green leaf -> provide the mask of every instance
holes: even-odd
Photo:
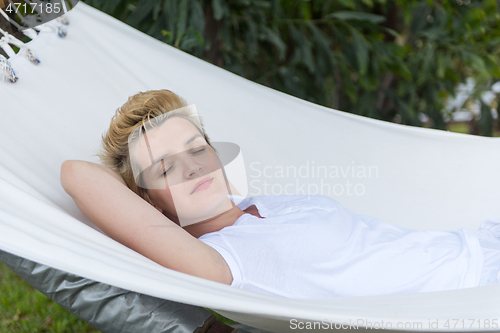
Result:
[[[278,50],[279,54],[279,60],[283,60],[285,56],[286,46],[282,40],[281,39],[279,35],[269,28],[267,27],[263,27],[263,38],[267,40],[274,45],[275,45]]]
[[[407,64],[401,59],[397,59],[397,61],[396,61],[399,66],[399,74],[409,81],[413,81],[413,77],[412,73],[409,68]]]
[[[366,74],[368,66],[370,45],[369,44],[364,37],[359,31],[354,28],[350,28],[353,39],[353,44],[356,55],[357,62],[360,75]]]
[[[445,77],[446,65],[445,57],[441,54],[443,53],[437,53],[436,58],[437,71],[436,73],[438,77],[438,78],[442,79]]]
[[[469,52],[468,51],[468,56],[471,63],[470,62],[471,67],[475,69],[479,72],[487,72],[485,62],[481,56],[475,53]]]
[[[161,33],[161,26],[163,26],[164,25],[161,19],[157,19],[159,20],[154,21],[153,25],[146,31],[147,34],[156,38],[158,38]]]
[[[484,61],[485,61],[486,67],[488,72],[492,75],[496,77],[500,77],[500,65],[498,59],[493,56],[490,54],[486,54]]]
[[[370,7],[374,7],[372,6],[374,5],[372,0],[361,0],[362,3]]]
[[[332,13],[325,16],[325,18],[334,18],[345,21],[353,20],[366,21],[376,24],[386,21],[386,18],[383,16],[375,14],[363,12],[349,11],[338,11],[333,13]]]
[[[347,8],[354,9],[356,8],[356,5],[355,1],[351,0],[335,0],[335,2],[337,2],[341,4],[342,6]]]
[[[248,29],[245,34],[246,48],[247,46],[248,53],[250,57],[251,58],[255,57],[258,53],[257,29],[257,25],[255,23],[251,18],[247,18],[246,22],[247,24]]]
[[[182,38],[183,35],[186,30],[187,26],[188,6],[188,0],[181,0],[179,8],[179,15],[177,23],[177,38]]]
[[[311,12],[310,3],[305,1],[300,1],[299,6],[301,14],[302,17],[306,20],[310,20],[312,16],[311,17]]]
[[[169,31],[165,30],[161,30],[162,35],[164,36],[167,41],[167,43],[171,43],[171,42],[173,38],[173,34]]]
[[[385,27],[383,27],[384,31],[388,33],[396,38],[400,38],[401,36],[398,32],[392,29]]]
[[[180,46],[181,49],[184,50],[188,51],[189,50],[193,47],[199,46],[203,46],[204,42],[204,39],[200,32],[195,30],[192,26],[189,26]]]
[[[292,37],[296,43],[295,47],[299,49],[304,63],[308,69],[310,73],[313,73],[315,69],[311,47],[310,43],[302,31],[298,30],[292,23],[289,26]]]
[[[485,103],[481,100],[481,116],[479,120],[479,122],[481,129],[481,133],[482,135],[491,137],[493,134],[493,118],[491,112],[490,106]]]
[[[205,25],[205,19],[202,6],[199,1],[195,0],[192,0],[190,6],[190,10],[191,14],[189,20],[189,25],[193,26],[196,30],[200,32],[200,33],[203,32]]]
[[[144,19],[150,14],[157,2],[154,0],[142,0],[137,6],[127,20],[126,23],[134,27],[135,27]]]
[[[123,0],[109,0],[105,2],[104,3],[101,9],[103,12],[110,13],[114,14],[118,7],[122,1]]]
[[[333,60],[332,53],[330,49],[330,43],[328,38],[322,30],[318,28],[313,24],[309,22],[307,24],[309,27],[313,35],[314,41],[314,45],[316,45],[320,47],[318,48],[322,51],[323,55],[327,61],[326,66],[329,71],[333,71]]]
[[[177,14],[177,1],[165,1],[164,3],[163,10],[163,14],[167,27],[166,25],[166,30],[172,33],[172,39],[176,32],[176,22],[178,17]]]
[[[228,50],[232,49],[233,47],[233,39],[234,39],[230,25],[227,21],[226,21],[224,25],[224,29],[223,29],[222,33],[224,44],[225,49]],[[257,47],[255,47],[255,52],[257,52]]]
[[[153,21],[156,21],[158,18],[161,11],[162,4],[161,1],[158,1],[156,5],[154,6],[153,13]]]
[[[222,0],[212,0],[212,9],[214,14],[214,18],[217,20],[220,20],[224,15],[224,11],[223,4]]]

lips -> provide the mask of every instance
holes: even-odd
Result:
[[[213,178],[211,177],[207,177],[201,180],[197,183],[196,184],[192,192],[191,193],[191,194],[195,192],[198,188],[201,185],[209,181],[213,180]]]

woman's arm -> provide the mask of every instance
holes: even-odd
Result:
[[[94,163],[83,161],[68,160],[61,165],[61,183],[64,189],[73,199],[82,212],[98,227],[110,237],[165,267],[181,272],[218,282],[228,284],[232,284],[232,278],[229,268],[220,254],[212,248],[190,234],[165,216],[127,187],[122,177],[109,168]]]

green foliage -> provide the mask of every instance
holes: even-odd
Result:
[[[475,96],[488,89],[500,76],[500,16],[497,0],[472,1],[468,0],[434,1],[412,0],[204,0],[85,0],[83,1],[118,18],[158,39],[256,82],[312,102],[361,115],[388,121],[398,120],[405,125],[423,126],[418,115],[423,113],[433,120],[432,127],[445,129],[442,111],[446,97],[453,96],[456,85],[469,77],[474,77],[478,83]],[[490,115],[482,118],[482,135],[489,135],[493,120]]]

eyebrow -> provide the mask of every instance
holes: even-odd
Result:
[[[200,134],[196,134],[186,141],[185,146],[192,142],[199,137],[204,137]],[[161,157],[160,157],[153,161],[152,165],[156,165],[158,163],[162,160],[171,155],[167,153]],[[149,146],[148,149],[150,149]]]

